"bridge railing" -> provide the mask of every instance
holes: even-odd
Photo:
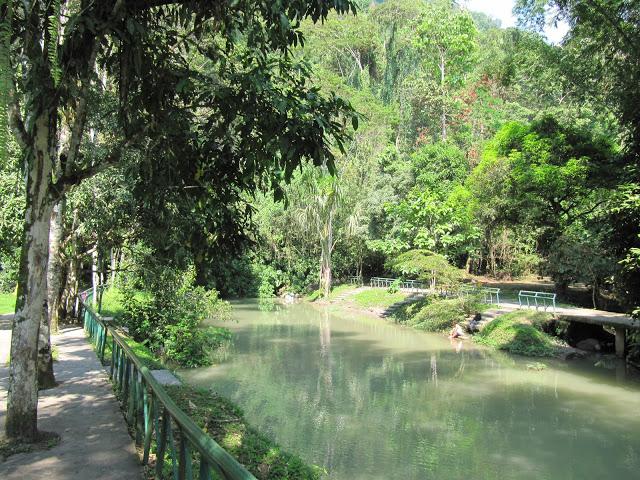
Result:
[[[83,292],[79,297],[80,309],[79,317],[83,319],[85,329],[96,348],[98,355],[103,362],[108,338],[111,337],[111,355],[110,376],[121,399],[128,423],[135,433],[135,442],[143,451],[142,463],[147,466],[152,448],[155,454],[155,479],[166,479],[165,464],[175,480],[190,480],[194,478],[194,469],[200,474],[196,477],[202,480],[211,480],[213,471],[217,478],[228,480],[256,480],[252,474],[199,427],[195,423],[188,415],[181,410],[112,325],[93,309],[90,303],[90,294]]]
[[[520,290],[518,294],[519,307],[526,306],[527,308],[534,307],[538,310],[541,306],[545,311],[550,307],[552,307],[553,311],[556,312],[556,294],[554,293],[535,291]]]
[[[385,288],[389,288],[393,285],[397,285],[399,289],[416,290],[427,288],[424,283],[416,280],[405,280],[393,278],[377,277],[371,277],[370,282],[371,287]]]
[[[485,303],[492,304],[500,305],[500,288],[488,287],[480,287],[469,285],[462,285],[459,290],[459,295],[462,296],[476,295],[482,298]]]
[[[350,284],[361,285],[365,284],[364,283],[363,278],[362,276],[349,276],[347,277],[346,278],[346,282]]]

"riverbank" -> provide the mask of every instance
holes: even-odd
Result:
[[[196,388],[182,381],[179,374],[174,371],[149,349],[145,345],[135,341],[121,332],[122,336],[145,366],[152,370],[167,369],[180,380],[180,385],[168,385],[164,388],[177,405],[193,419],[195,423],[207,433],[222,447],[242,464],[259,480],[289,479],[294,480],[319,480],[324,472],[321,468],[307,464],[297,456],[283,450],[269,438],[250,426],[244,417],[243,411],[233,402],[210,389]],[[111,298],[108,304],[110,313],[118,313],[120,306]],[[111,359],[110,339],[106,343],[105,359]],[[153,476],[153,463],[148,464],[149,476]]]
[[[480,316],[480,330],[473,333],[469,332],[463,338],[494,349],[525,356],[566,358],[571,355],[584,355],[581,351],[571,347],[557,337],[549,334],[548,324],[553,321],[553,316],[547,313],[531,311],[501,312],[496,315],[487,315],[491,320],[482,322],[483,313],[491,307],[470,297],[450,299],[436,299],[424,295],[401,292],[391,293],[383,289],[344,285],[336,287],[327,300],[318,299],[313,302],[318,305],[332,305],[352,312],[363,313],[423,331],[447,334],[455,324],[465,325],[474,317]]]

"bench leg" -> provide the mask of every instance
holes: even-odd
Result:
[[[616,355],[620,358],[624,358],[625,350],[626,329],[623,327],[615,327],[615,347]]]

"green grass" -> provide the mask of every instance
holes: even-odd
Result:
[[[123,334],[121,335],[127,344],[146,367],[152,370],[165,368],[161,361],[159,361],[150,349],[146,345],[142,344]],[[112,352],[112,340],[111,335],[108,334],[105,351],[105,360],[107,363],[110,361]]]
[[[342,284],[332,288],[330,293],[329,296],[329,300],[333,300],[337,298],[339,296],[343,294],[351,291],[355,291],[358,287],[357,285],[349,284]]]
[[[555,339],[542,331],[540,326],[551,318],[551,314],[539,312],[517,311],[501,315],[486,325],[474,338],[478,343],[516,354],[540,357],[550,357],[556,355],[561,344]]]
[[[369,290],[365,290],[354,295],[353,299],[358,306],[366,308],[372,308],[377,307],[382,308],[386,308],[405,299],[407,294],[402,292],[390,293],[384,289],[371,289]]]
[[[259,479],[271,480],[279,479],[302,480],[316,480],[321,478],[323,472],[320,468],[307,465],[298,457],[283,450],[275,443],[249,426],[246,422],[241,409],[225,398],[213,392],[183,384],[179,386],[169,386],[165,387],[172,399],[206,432]]]
[[[15,293],[0,293],[0,314],[14,313],[15,309],[15,304],[16,298]]]
[[[342,284],[332,288],[329,294],[328,300],[334,300],[340,295],[346,292],[351,291],[355,291],[358,287],[352,284]],[[305,300],[311,302],[321,299],[323,299],[323,292],[320,290],[315,290],[305,296]]]

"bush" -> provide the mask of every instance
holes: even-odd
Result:
[[[230,332],[226,329],[201,328],[203,320],[214,318],[224,320],[228,319],[230,312],[230,304],[219,299],[217,291],[194,286],[194,273],[192,269],[184,273],[165,268],[156,272],[148,295],[141,295],[139,291],[126,284],[121,293],[123,308],[121,321],[135,341],[141,342],[165,359],[185,367],[193,367],[212,364],[211,354],[214,350],[230,339]]]
[[[436,300],[422,307],[412,318],[408,319],[408,323],[418,329],[428,331],[437,332],[451,329],[455,323],[463,322],[467,317],[480,311],[486,306],[473,297],[459,297],[459,298]]]
[[[554,356],[557,352],[559,344],[556,340],[536,327],[544,324],[549,319],[550,314],[538,312],[525,312],[517,311],[502,315],[490,322],[474,337],[479,343],[516,354],[543,357]]]
[[[0,256],[0,293],[8,293],[15,292],[18,278],[19,256],[19,250],[16,250],[15,255],[4,255]]]

